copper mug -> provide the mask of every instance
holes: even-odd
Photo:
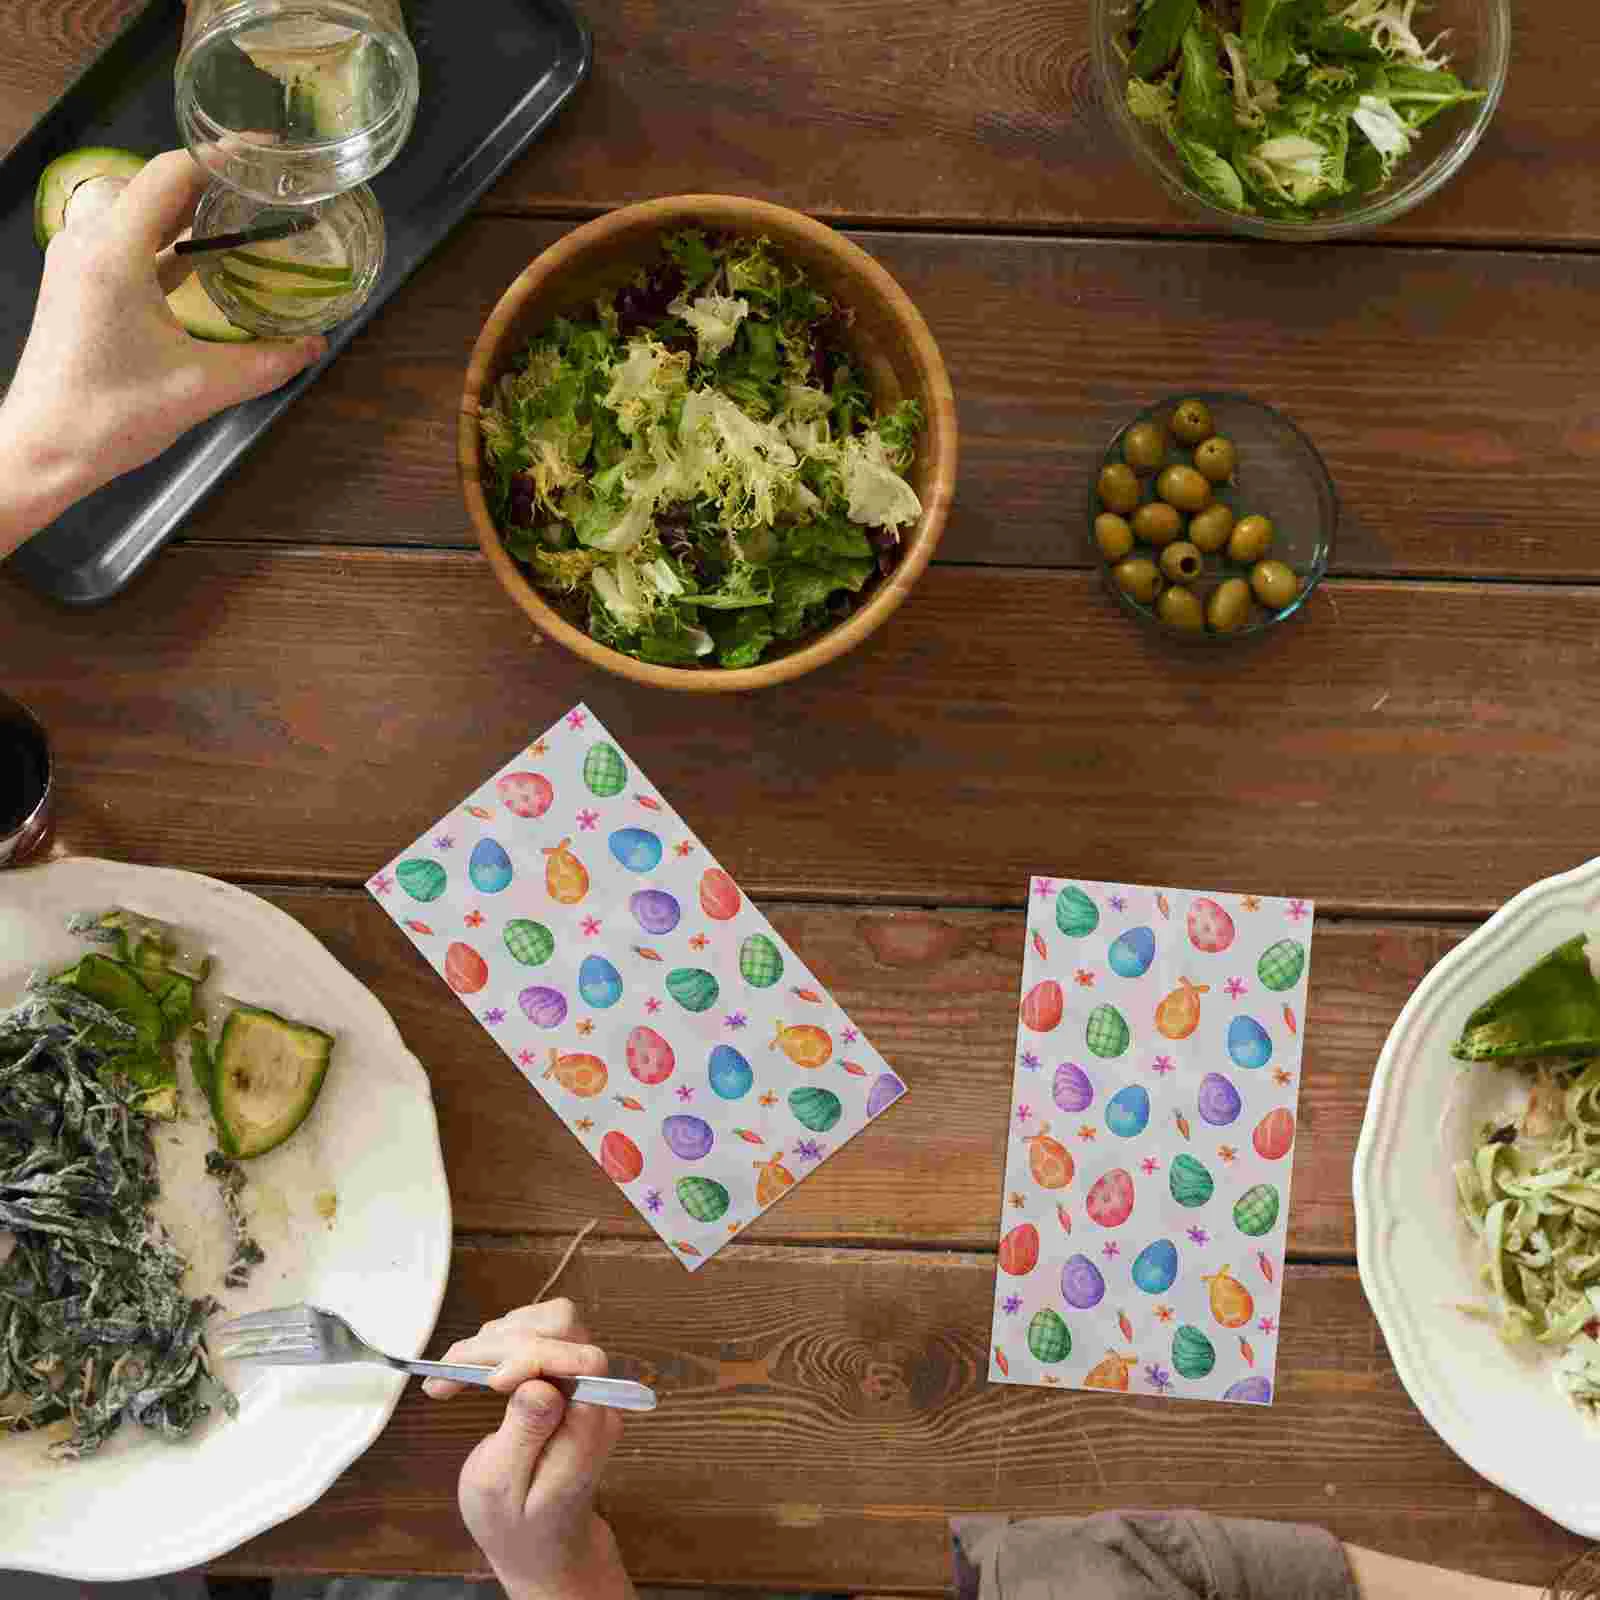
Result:
[[[47,734],[38,719],[21,703],[0,692],[0,869],[21,865],[47,847],[53,830],[53,761]]]

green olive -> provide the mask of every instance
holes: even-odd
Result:
[[[1181,401],[1174,411],[1171,425],[1174,435],[1183,443],[1190,446],[1197,445],[1212,435],[1215,429],[1211,414],[1205,403],[1197,399]]]
[[[1105,559],[1114,563],[1120,561],[1128,555],[1134,545],[1134,535],[1127,521],[1115,513],[1103,512],[1096,519],[1094,525],[1094,536],[1100,550]]]
[[[1264,606],[1279,611],[1291,603],[1299,592],[1299,581],[1293,570],[1281,561],[1267,560],[1256,563],[1251,573],[1250,582],[1256,596]]]
[[[1250,515],[1238,520],[1229,536],[1227,551],[1228,558],[1235,562],[1248,565],[1260,561],[1272,544],[1275,530],[1270,520],[1260,515]]]
[[[1210,503],[1212,496],[1211,485],[1204,476],[1189,466],[1171,466],[1162,471],[1157,481],[1157,493],[1162,500],[1182,511],[1192,513],[1201,511]]]
[[[1183,528],[1182,517],[1174,507],[1161,501],[1152,501],[1141,505],[1132,518],[1132,529],[1137,537],[1150,543],[1165,546],[1177,539]]]
[[[1215,501],[1191,519],[1188,530],[1189,540],[1204,553],[1213,554],[1222,549],[1234,528],[1234,513],[1228,505],[1220,501]]]
[[[1123,436],[1122,449],[1125,462],[1138,473],[1155,472],[1163,463],[1166,451],[1166,441],[1161,429],[1153,423],[1143,422],[1132,425]]]
[[[1236,631],[1248,620],[1251,607],[1251,588],[1243,579],[1233,578],[1225,581],[1212,593],[1206,608],[1206,619],[1213,632],[1224,633]]]
[[[1113,576],[1120,590],[1132,599],[1146,605],[1151,604],[1163,588],[1163,579],[1155,563],[1147,558],[1135,557],[1123,561],[1113,569]]]
[[[1182,586],[1167,587],[1160,595],[1156,607],[1158,618],[1167,625],[1184,632],[1198,632],[1203,630],[1205,618],[1201,603],[1192,591]]]
[[[1105,465],[1099,475],[1097,489],[1099,497],[1106,509],[1123,516],[1131,514],[1139,504],[1140,492],[1137,480],[1132,469],[1121,462]]]
[[[1223,483],[1231,477],[1237,464],[1237,452],[1231,441],[1220,435],[1213,435],[1196,446],[1194,452],[1194,466],[1211,483]]]
[[[1178,541],[1168,545],[1163,549],[1159,559],[1161,570],[1171,584],[1190,584],[1201,575],[1203,568],[1203,558],[1198,548],[1188,541]]]

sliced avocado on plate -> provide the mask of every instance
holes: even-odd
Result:
[[[230,1157],[243,1160],[263,1155],[288,1139],[310,1114],[323,1085],[335,1043],[334,1036],[312,1026],[297,1023],[262,1008],[238,1005],[228,1014],[215,1047],[194,1052],[197,1080],[207,1091],[221,1148]]]
[[[168,1120],[176,1115],[178,1105],[176,1064],[169,1046],[177,1030],[159,1000],[148,990],[143,974],[133,966],[96,952],[89,952],[58,979],[115,1014],[134,1029],[135,1038],[130,1041],[106,1027],[97,1028],[94,1041],[110,1055],[115,1069],[146,1093],[145,1111]],[[187,980],[174,980],[187,986]]]

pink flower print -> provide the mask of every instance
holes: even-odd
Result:
[[[369,882],[369,887],[374,894],[381,895],[387,895],[392,891],[393,881],[387,874],[379,872]]]
[[[589,808],[579,809],[576,815],[576,821],[580,831],[595,831],[599,818],[599,812]]]
[[[1159,1075],[1165,1075],[1175,1070],[1175,1064],[1169,1056],[1164,1055],[1156,1057],[1152,1064],[1152,1070]]]
[[[1192,1242],[1198,1246],[1203,1246],[1208,1242],[1209,1236],[1206,1230],[1198,1226],[1187,1229],[1187,1235]]]
[[[591,915],[583,917],[580,927],[585,937],[593,937],[599,933],[601,926],[600,920]]]
[[[1270,1335],[1276,1331],[1277,1325],[1275,1320],[1270,1317],[1263,1317],[1258,1322],[1258,1327],[1262,1333]]]
[[[1035,881],[1033,892],[1036,897],[1047,898],[1055,892],[1055,881],[1050,878],[1040,878]]]
[[[1108,1241],[1102,1248],[1102,1254],[1105,1259],[1109,1260],[1116,1259],[1120,1254],[1120,1246],[1114,1241]]]
[[[676,1094],[680,1101],[685,1102],[692,1100],[694,1093],[694,1088],[686,1084],[680,1084],[676,1090]]]
[[[1160,1161],[1153,1157],[1146,1157],[1141,1162],[1141,1168],[1146,1176],[1152,1176],[1160,1167]]]
[[[1023,1104],[1018,1106],[1016,1113],[1016,1119],[1019,1125],[1025,1125],[1032,1119],[1032,1112],[1030,1106]]]
[[[1248,986],[1239,978],[1235,976],[1230,978],[1224,986],[1225,993],[1231,998],[1236,1000],[1243,997],[1248,991]]]
[[[567,726],[575,731],[582,729],[586,723],[586,717],[582,711],[575,708],[565,718]]]
[[[1305,901],[1298,899],[1293,899],[1288,909],[1288,915],[1298,923],[1311,913]]]
[[[532,1051],[525,1049],[518,1052],[517,1058],[518,1064],[524,1067],[531,1067],[535,1065],[536,1059]]]
[[[860,1037],[859,1032],[852,1026],[844,1028],[842,1035],[843,1042],[847,1044],[854,1044]]]
[[[647,1013],[653,1015],[657,1013],[661,1007],[661,1001],[653,996],[646,999],[645,1006]]]

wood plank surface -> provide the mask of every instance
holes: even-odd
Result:
[[[1600,588],[1336,582],[1300,618],[1250,646],[1190,649],[1131,623],[1088,575],[936,567],[890,624],[851,656],[770,696],[685,697],[633,688],[542,645],[475,555],[186,548],[167,552],[146,580],[108,611],[66,614],[0,576],[8,687],[57,730],[66,836],[77,850],[270,882],[359,884],[575,701],[585,698],[752,896],[936,905],[1020,905],[1032,871],[1317,897],[1325,914],[1482,916],[1525,884],[1583,860],[1592,835],[1596,757],[1575,710],[1594,667]]]
[[[1084,567],[1088,562],[1086,495],[1107,441],[1142,405],[1183,388],[1240,389],[1289,411],[1323,450],[1345,506],[1334,566],[1338,572],[1555,578],[1600,576],[1600,430],[1593,425],[1588,351],[1573,335],[1600,301],[1600,258],[1480,253],[1467,262],[1434,250],[1345,251],[1330,255],[1268,247],[872,234],[860,238],[900,279],[930,321],[951,372],[963,430],[958,498],[939,553],[948,562]],[[563,227],[499,219],[468,224],[432,261],[187,525],[185,537],[202,540],[464,545],[473,540],[456,479],[454,423],[468,352],[501,290]]]
[[[1068,231],[1169,232],[1196,228],[1131,161],[1099,107],[1088,55],[1089,0],[935,0],[910,8],[891,0],[707,0],[689,12],[651,0],[580,0],[595,40],[594,75],[555,127],[490,194],[491,207],[586,213],[662,193],[714,190],[755,195],[844,220]],[[1581,4],[1524,4],[1515,8],[1514,57],[1504,100],[1472,162],[1436,199],[1387,231],[1386,238],[1592,245],[1600,238],[1600,180],[1596,179],[1594,121],[1582,86],[1600,79],[1600,12]],[[19,136],[138,0],[0,0],[0,150]]]
[[[756,1242],[990,1249],[998,1239],[1024,925],[1021,913],[900,911],[780,904],[762,908],[914,1091],[867,1134],[830,1159],[742,1237]],[[345,892],[275,891],[268,896],[308,927],[386,1005],[432,1078],[457,1227],[467,1233],[524,1233],[568,1237],[593,1218],[602,1237],[654,1238],[613,1184],[368,895]],[[1430,925],[1328,923],[1318,926],[1314,943],[1289,1236],[1291,1256],[1355,1258],[1349,1174],[1373,1065],[1399,1009],[1426,971],[1463,936],[1460,929]],[[591,1147],[613,1126],[629,1128],[630,1113],[610,1105],[597,1111]]]
[[[634,1577],[643,1582],[739,1583],[771,1589],[942,1591],[948,1576],[947,1517],[957,1513],[1080,1514],[1106,1508],[1204,1506],[1217,1513],[1316,1522],[1352,1543],[1541,1585],[1581,1544],[1474,1475],[1439,1442],[1404,1396],[1352,1269],[1292,1267],[1286,1276],[1277,1403],[1265,1409],[991,1386],[985,1379],[994,1272],[993,1256],[733,1246],[693,1277],[655,1245],[587,1244],[565,1284],[618,1368],[658,1386],[662,1408],[629,1423],[602,1495]],[[213,1571],[476,1571],[481,1565],[457,1518],[452,1485],[461,1459],[498,1414],[487,1396],[432,1403],[411,1388],[383,1439],[315,1508],[221,1562]],[[439,1345],[523,1298],[541,1281],[560,1246],[458,1247]],[[1166,1350],[1147,1341],[1140,1355],[1165,1360]]]

